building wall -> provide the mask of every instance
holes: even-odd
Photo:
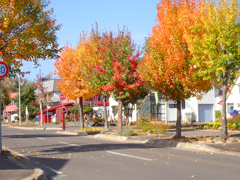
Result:
[[[192,110],[192,120],[195,120],[193,121],[198,122],[199,120],[199,105],[202,104],[212,104],[214,109],[214,104],[215,100],[214,95],[214,90],[210,90],[207,94],[204,94],[202,99],[200,100],[199,100],[195,97],[193,97],[187,100],[185,100],[185,109],[182,109],[182,105],[181,107],[182,113],[181,111],[182,118],[182,122],[186,121],[185,120],[185,112],[191,112]],[[172,104],[177,104],[176,101],[172,101],[170,100],[166,102],[166,118],[168,122],[176,122],[177,118],[177,108],[170,108],[169,105]],[[213,119],[215,119],[215,112],[213,109],[212,117],[213,115]]]

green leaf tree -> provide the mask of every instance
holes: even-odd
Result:
[[[237,0],[214,0],[208,2],[200,3],[199,6],[200,13],[196,16],[193,15],[194,25],[189,27],[186,36],[189,46],[190,51],[192,52],[194,60],[199,63],[195,65],[200,68],[199,73],[201,75],[206,79],[210,79],[216,77],[217,81],[222,88],[223,92],[222,109],[222,123],[220,135],[220,139],[223,140],[227,139],[228,135],[227,125],[226,110],[226,97],[229,84],[235,85],[235,78],[239,75],[240,59],[240,50],[239,46],[240,36],[240,2]]]
[[[21,114],[24,118],[25,116],[25,112],[26,106],[28,106],[30,110],[29,111],[29,112],[34,111],[34,107],[32,107],[32,106],[36,100],[35,89],[36,91],[35,85],[34,87],[33,83],[28,83],[24,89],[22,89],[21,94],[20,101],[21,99]],[[19,106],[19,97],[18,95],[15,99],[15,101],[18,108]]]
[[[6,87],[2,85],[1,88],[1,109],[2,107],[1,111],[5,110],[7,104],[8,105],[9,105],[11,101],[9,96],[9,92],[7,88]],[[3,114],[3,120],[5,120],[5,111]],[[1,83],[3,84],[2,81]]]

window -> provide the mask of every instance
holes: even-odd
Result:
[[[231,112],[229,111],[232,110],[234,109],[234,103],[227,103],[227,113]]]
[[[98,96],[97,98],[99,103],[99,101],[100,101],[104,101],[103,100],[102,96]]]
[[[93,98],[90,98],[85,101],[93,101]]]
[[[177,104],[169,104],[169,108],[177,108]]]

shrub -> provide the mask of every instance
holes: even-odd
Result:
[[[65,120],[67,121],[65,122],[70,122],[70,115],[66,115]]]
[[[83,128],[85,129],[81,128],[80,131],[87,132],[96,132],[100,131],[100,132],[104,129],[100,128]]]
[[[221,112],[220,111],[216,111],[215,113],[215,117],[218,118],[222,117],[221,116]]]
[[[131,136],[135,134],[133,129],[126,129],[122,131],[118,131],[114,133],[117,135],[124,136]]]
[[[151,131],[153,133],[157,132],[156,131],[156,125],[151,123],[148,119],[144,118],[141,118],[138,123],[137,125],[142,131],[143,132]],[[158,132],[162,134],[166,133],[167,127],[168,126],[164,124],[166,123],[162,123],[157,125]]]

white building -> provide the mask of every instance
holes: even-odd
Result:
[[[230,116],[229,111],[231,110],[235,110],[240,111],[240,85],[239,87],[240,82],[240,78],[236,78],[235,85],[230,85],[227,92],[226,109],[227,117],[229,117]],[[216,99],[215,104],[215,111],[222,111],[222,90],[218,90],[218,91],[215,98]]]
[[[207,122],[214,122],[215,118],[215,101],[214,90],[210,90],[207,94],[204,94],[202,99],[198,100],[194,97],[187,100],[181,102],[182,118],[182,122],[200,122],[198,123]],[[152,119],[157,118],[162,120],[166,122],[167,123],[176,123],[177,117],[177,102],[173,101],[166,101],[168,102],[161,101],[161,105],[158,106],[158,116],[157,113],[157,107],[155,104],[155,99],[154,92],[148,94],[148,96],[144,99],[143,104],[140,109],[141,110],[137,111],[136,104],[133,110],[132,117],[131,117],[133,121],[137,121],[135,120],[140,117],[144,117]],[[109,113],[111,116],[113,109],[112,111],[113,107],[117,107],[118,103],[113,98],[109,98]],[[115,115],[116,117],[116,112]]]
[[[182,122],[186,122],[191,121],[200,123],[205,122],[214,122],[215,118],[214,104],[215,102],[214,94],[214,90],[210,90],[207,94],[204,94],[202,99],[200,100],[199,100],[195,97],[193,97],[189,99],[182,102],[182,106],[181,107],[182,111],[181,116],[182,114]],[[176,122],[177,116],[177,103],[173,101],[167,101],[165,104],[166,108],[165,109],[166,117],[165,121],[167,124],[167,122],[171,123]]]

